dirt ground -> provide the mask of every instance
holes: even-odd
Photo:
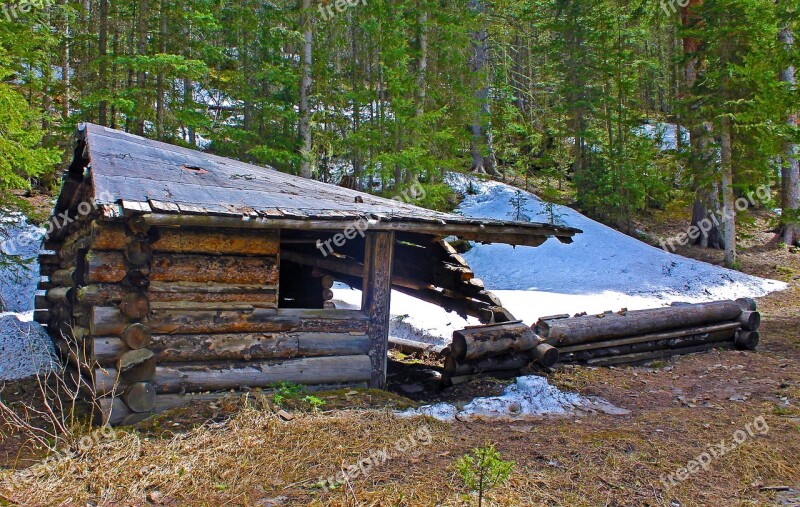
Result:
[[[410,420],[394,418],[385,408],[403,408],[416,402],[394,394],[352,389],[316,395],[327,403],[315,411],[298,399],[276,405],[274,397],[255,392],[195,406],[157,418],[134,429],[122,429],[102,438],[92,433],[95,443],[44,465],[41,452],[24,445],[24,437],[4,426],[0,446],[0,464],[23,471],[0,473],[0,505],[233,505],[278,506],[286,505],[455,506],[477,505],[477,496],[468,494],[454,467],[457,459],[474,448],[493,442],[503,458],[516,463],[508,481],[489,492],[487,506],[800,506],[800,255],[773,241],[765,217],[758,217],[744,232],[741,271],[788,282],[789,289],[760,299],[762,341],[758,352],[707,352],[640,367],[606,368],[567,366],[545,373],[560,388],[601,397],[631,412],[622,416],[597,414],[546,418],[510,423],[496,422],[444,423],[419,418]],[[429,398],[457,400],[499,392],[505,381],[483,379],[432,395],[427,390],[414,396],[417,401]],[[365,472],[329,491],[318,482],[385,449],[391,450],[388,459],[376,460]],[[653,237],[675,230],[679,223],[655,217],[638,226]],[[34,384],[6,385],[1,399],[26,400],[35,394]],[[720,253],[687,248],[679,253],[719,263]],[[413,365],[396,366],[395,387],[405,382]],[[694,459],[703,461],[703,468],[691,465]]]

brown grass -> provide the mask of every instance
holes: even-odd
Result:
[[[488,495],[492,506],[666,506],[779,506],[774,486],[800,487],[800,278],[800,259],[790,249],[769,243],[768,234],[754,226],[757,244],[742,256],[742,270],[758,275],[782,278],[791,284],[790,289],[761,299],[763,341],[758,353],[716,351],[683,357],[654,368],[566,368],[550,374],[551,381],[560,387],[604,398],[631,411],[627,416],[597,415],[547,418],[515,423],[483,422],[444,424],[424,419],[399,419],[376,407],[403,407],[403,401],[389,395],[334,393],[322,412],[305,412],[298,406],[291,421],[280,420],[269,398],[255,392],[242,401],[226,400],[217,408],[168,414],[137,430],[122,430],[83,451],[23,470],[0,472],[0,505],[121,505],[218,506],[224,505],[403,506],[476,506],[453,469],[456,458],[487,442],[495,442],[502,457],[516,462],[510,481]],[[415,447],[328,493],[315,483],[379,450],[428,425],[433,443]],[[677,470],[713,444],[726,440],[760,415],[764,417],[770,432],[749,438],[735,450],[713,461],[708,469],[667,487],[659,479]],[[719,253],[686,249],[684,253],[718,263]],[[459,385],[459,396],[470,396],[468,385]]]

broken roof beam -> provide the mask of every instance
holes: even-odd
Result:
[[[370,231],[414,232],[436,236],[454,236],[464,239],[487,243],[500,243],[536,247],[544,243],[548,237],[553,236],[563,243],[571,243],[573,235],[579,231],[568,228],[550,228],[533,224],[514,224],[486,222],[462,223],[433,223],[382,221],[376,221],[368,226]],[[256,229],[274,229],[279,228],[299,230],[340,230],[350,224],[352,220],[326,220],[246,218],[205,215],[174,215],[147,213],[136,217],[132,220],[146,226],[173,227],[200,227]]]

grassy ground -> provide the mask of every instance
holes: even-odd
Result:
[[[24,440],[6,428],[0,450],[6,449],[5,466],[25,467],[17,472],[0,472],[0,505],[242,505],[265,506],[289,505],[454,506],[478,505],[476,497],[467,495],[454,462],[469,450],[492,441],[504,458],[516,462],[508,482],[489,493],[490,505],[509,506],[764,506],[800,504],[799,494],[782,490],[800,487],[800,262],[797,254],[772,241],[763,216],[748,228],[740,267],[745,272],[788,281],[790,289],[761,299],[762,344],[758,352],[708,352],[639,368],[566,367],[547,373],[552,382],[563,388],[602,397],[631,411],[625,416],[600,415],[547,418],[515,423],[479,422],[446,424],[424,419],[397,419],[384,408],[409,406],[410,401],[390,394],[355,389],[317,395],[327,403],[315,411],[308,402],[296,399],[277,407],[272,396],[256,393],[230,397],[163,416],[136,429],[119,430],[74,444],[71,455],[45,463],[33,448],[21,453],[29,462],[15,459]],[[378,455],[367,471],[329,491],[320,486],[319,480]],[[721,442],[727,450],[681,481],[661,481],[713,447],[718,454]],[[460,399],[497,390],[501,384],[484,380],[472,386],[460,386],[440,396]],[[667,235],[679,225],[661,217],[653,217],[638,226],[652,236]],[[719,253],[688,249],[680,253],[719,263]],[[745,439],[734,447],[734,438]]]

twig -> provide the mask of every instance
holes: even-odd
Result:
[[[2,500],[10,504],[15,505],[21,505],[21,504],[7,497],[1,493],[0,494],[0,500]]]

